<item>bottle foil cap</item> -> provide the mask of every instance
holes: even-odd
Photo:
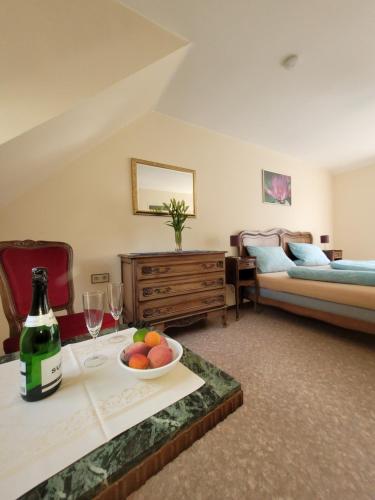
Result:
[[[34,267],[36,268],[32,268],[32,281],[34,282],[47,283],[48,281],[48,272],[47,268],[41,267]]]

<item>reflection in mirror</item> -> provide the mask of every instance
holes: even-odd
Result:
[[[163,207],[163,203],[169,204],[170,199],[174,198],[179,201],[183,199],[189,207],[188,214],[195,217],[195,171],[178,167],[136,159],[132,159],[132,178],[134,214],[166,215],[166,211]]]

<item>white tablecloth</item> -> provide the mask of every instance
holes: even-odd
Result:
[[[62,349],[63,361],[63,382],[57,392],[44,400],[31,403],[23,401],[19,395],[19,362],[15,361],[0,365],[0,490],[2,499],[15,498],[22,494],[120,433],[128,429],[193,392],[203,385],[204,381],[180,363],[172,372],[158,379],[141,381],[129,375],[117,364],[117,353],[131,342],[134,329],[123,331],[125,338],[123,343],[110,343],[113,333],[96,340],[98,350],[110,359],[101,367],[86,369],[82,362],[92,353],[92,340],[66,346]]]

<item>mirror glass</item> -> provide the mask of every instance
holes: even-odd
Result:
[[[144,160],[132,159],[133,202],[135,214],[166,215],[166,212],[163,207],[163,202],[168,204],[171,198],[175,198],[178,202],[184,200],[189,207],[187,213],[191,216],[195,216],[195,194],[194,190],[195,180],[195,171],[179,167],[150,162]]]

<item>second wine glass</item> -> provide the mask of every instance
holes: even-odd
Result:
[[[83,293],[83,310],[87,329],[94,340],[93,345],[93,354],[85,360],[84,365],[89,368],[99,366],[107,360],[107,357],[97,352],[96,339],[99,334],[102,325],[104,309],[104,292],[97,291],[93,292],[87,292]]]
[[[111,342],[120,342],[124,340],[124,336],[118,333],[119,325],[119,319],[122,313],[123,305],[123,283],[109,283],[107,288],[108,300],[108,304],[110,312],[112,316],[115,321],[115,335],[112,337]]]

